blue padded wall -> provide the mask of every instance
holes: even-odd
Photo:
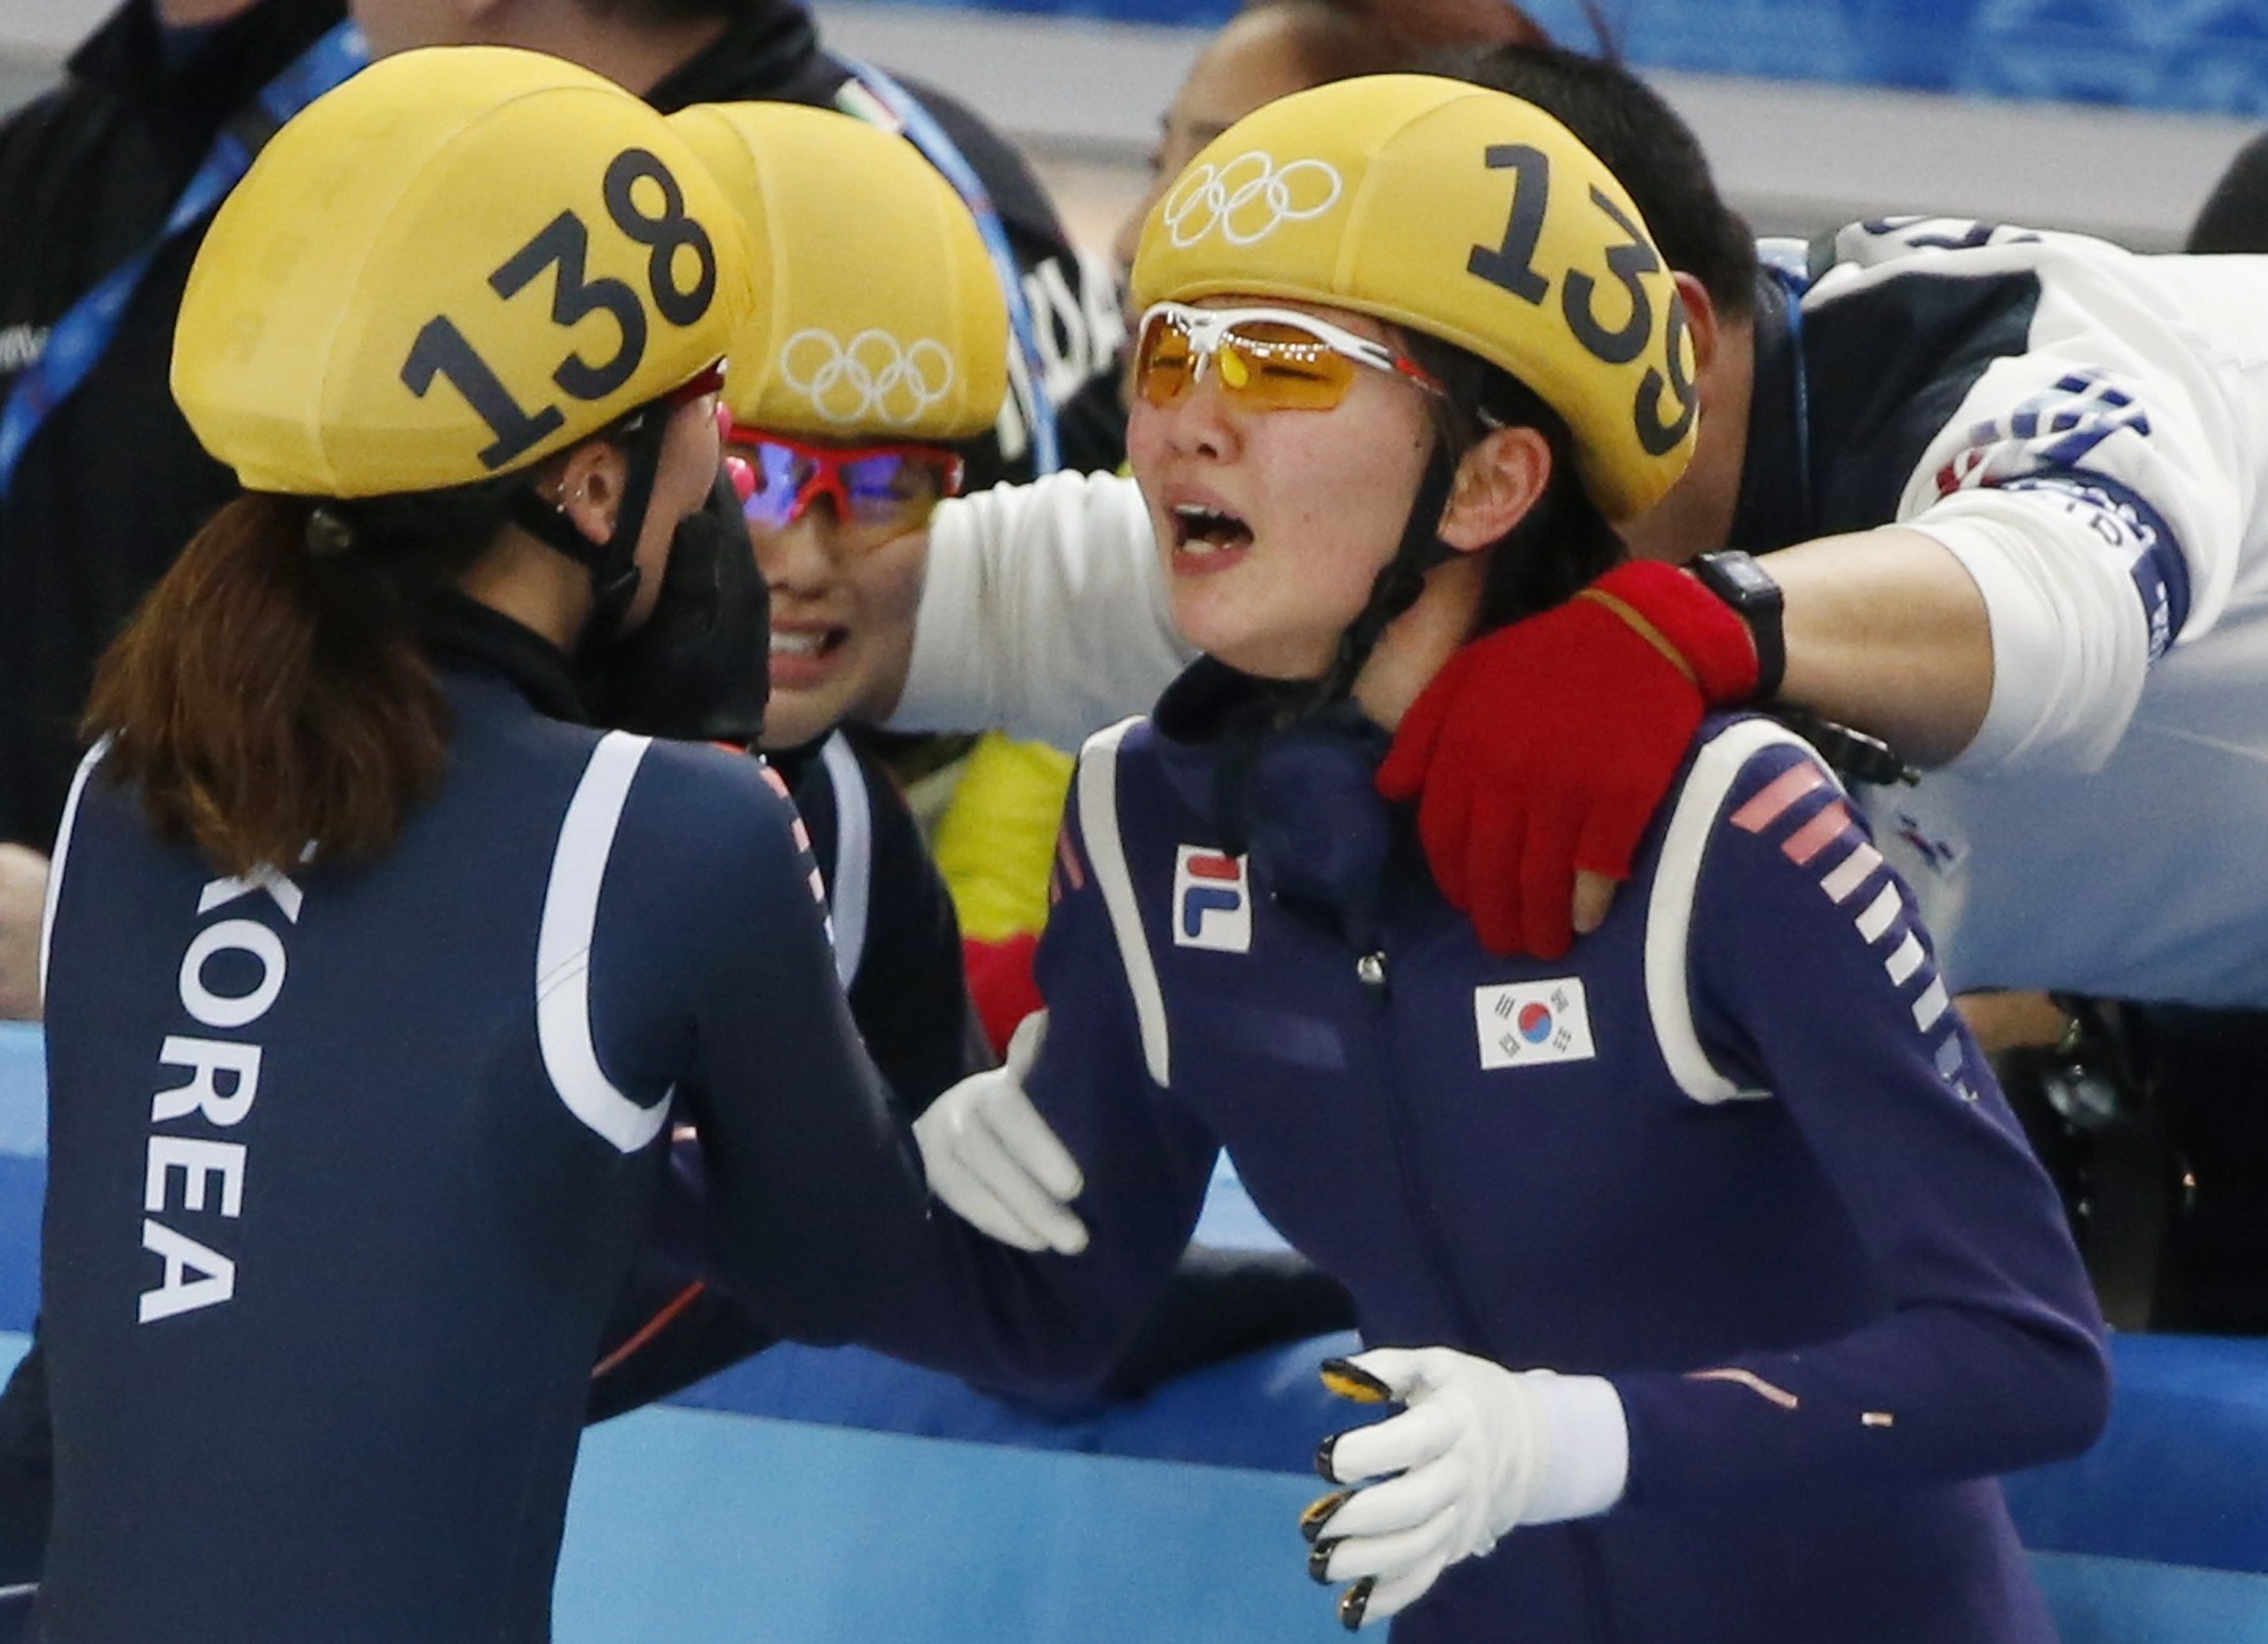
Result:
[[[2255,0],[1599,0],[1597,7],[1627,58],[1643,66],[1714,74],[1859,84],[1973,95],[2102,103],[2190,111],[2268,115],[2268,7]],[[910,0],[913,4],[1213,28],[1235,12],[1236,0]],[[1522,0],[1527,12],[1563,42],[1589,48],[1595,37],[1581,0]]]

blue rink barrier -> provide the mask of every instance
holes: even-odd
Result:
[[[776,1347],[662,1405],[602,1425],[585,1438],[559,1575],[556,1635],[561,1644],[717,1644],[759,1637],[809,1644],[943,1644],[950,1640],[1301,1642],[1338,1637],[1327,1595],[1307,1580],[1296,1513],[1322,1488],[1309,1468],[1315,1442],[1352,1413],[1318,1387],[1314,1366],[1353,1341],[1338,1335],[1268,1351],[1185,1377],[1137,1403],[1041,1412],[858,1348]],[[2009,1499],[2067,1644],[2268,1644],[2268,1341],[2123,1335],[2112,1342],[2119,1386],[2108,1430],[2088,1457],[2010,1478]],[[37,1208],[45,1137],[37,1034],[0,1024],[0,1332],[28,1329],[35,1294]],[[1265,1237],[1232,1176],[1223,1178],[1207,1212],[1206,1235],[1227,1244]],[[0,1366],[22,1352],[23,1335],[0,1333]]]

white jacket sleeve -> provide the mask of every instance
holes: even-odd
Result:
[[[2150,632],[2133,582],[2085,523],[2058,517],[2056,504],[2038,493],[1963,490],[1906,523],[1932,536],[1960,559],[1983,597],[1990,624],[1995,677],[1985,721],[1953,763],[1966,770],[2042,764],[2080,771],[2097,770],[2108,760],[2133,717],[2152,658]]]
[[[2085,239],[2000,231],[1988,247],[1894,257],[1863,272],[1840,267],[1815,289],[1831,300],[1881,280],[1935,274],[2026,276],[2037,284],[2024,349],[1990,361],[1958,398],[1907,480],[1895,522],[1930,534],[1962,560],[1983,595],[1992,627],[1995,684],[1985,723],[1957,763],[1970,769],[2020,765],[2086,771],[2101,767],[2126,732],[2155,662],[2215,627],[2246,563],[2268,554],[2268,326],[2256,314],[2260,259],[2143,257]]]
[[[888,726],[900,730],[1000,730],[1075,751],[1092,732],[1148,707],[1194,654],[1176,635],[1148,513],[1134,480],[1121,475],[1063,473],[944,503],[933,519],[907,683]]]

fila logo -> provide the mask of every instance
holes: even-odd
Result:
[[[1173,900],[1173,938],[1176,946],[1247,955],[1251,939],[1251,910],[1245,857],[1232,858],[1209,848],[1181,844],[1177,852]]]
[[[1475,988],[1474,1003],[1481,1066],[1483,1070],[1593,1059],[1595,1054],[1586,1004],[1585,985],[1580,978],[1570,977]]]

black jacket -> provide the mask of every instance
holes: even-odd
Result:
[[[959,928],[951,895],[903,796],[882,762],[838,730],[818,744],[773,756],[812,834],[812,849],[825,882],[838,956],[855,956],[843,984],[863,1039],[901,1105],[916,1115],[960,1079],[994,1063],[967,992]]]
[[[171,396],[168,383],[173,322],[203,229],[195,226],[161,249],[92,375],[40,426],[0,504],[0,838],[47,848],[77,755],[75,729],[99,656],[126,615],[206,518],[235,492],[233,476],[200,450]],[[341,0],[262,0],[210,35],[182,60],[170,63],[151,0],[130,0],[70,57],[66,82],[0,124],[0,402],[44,344],[47,328],[110,269],[149,247],[223,125],[344,14]]]

